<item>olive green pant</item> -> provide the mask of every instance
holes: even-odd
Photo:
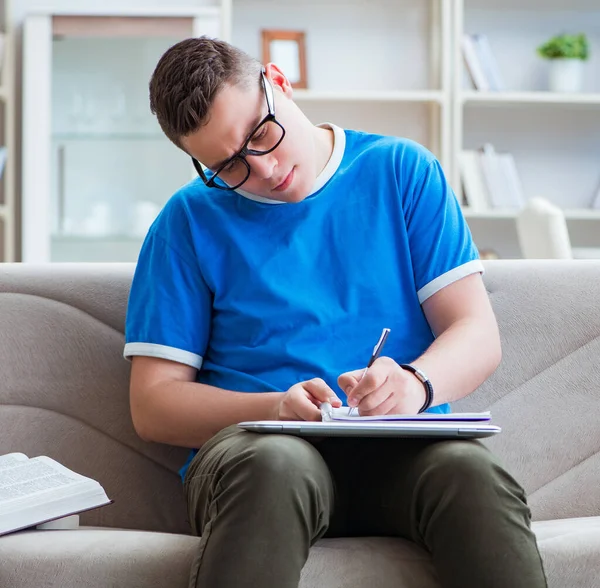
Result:
[[[226,428],[205,444],[189,466],[184,485],[192,531],[203,538],[190,580],[191,588],[296,588],[311,545],[321,537],[392,536],[409,539],[431,552],[441,587],[448,588],[546,588],[546,581],[535,538],[530,528],[530,514],[522,487],[496,462],[494,456],[478,441],[456,440],[328,438],[311,441],[293,436],[245,432],[235,426]]]

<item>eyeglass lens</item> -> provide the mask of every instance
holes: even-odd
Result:
[[[248,154],[253,155],[260,155],[265,154],[274,149],[274,148],[282,138],[284,132],[281,126],[272,120],[268,120],[258,127],[248,141],[246,147]],[[223,187],[233,187],[238,186],[245,182],[250,173],[250,166],[240,157],[234,157],[217,175],[213,176],[214,183]]]

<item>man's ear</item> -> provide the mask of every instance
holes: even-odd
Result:
[[[274,88],[282,91],[285,96],[291,99],[293,95],[293,89],[289,81],[281,69],[274,63],[270,62],[264,66],[267,79],[270,81]]]

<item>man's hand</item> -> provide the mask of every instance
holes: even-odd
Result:
[[[321,420],[320,405],[323,402],[329,402],[335,407],[340,407],[342,403],[333,390],[321,378],[314,378],[314,379],[298,383],[291,387],[281,398],[276,408],[275,420],[290,420],[317,421]]]
[[[402,368],[392,359],[388,357],[380,357],[372,365],[363,377],[364,369],[348,372],[339,376],[338,383],[340,387],[347,394],[349,407],[358,407],[360,416],[370,416],[390,414],[416,414],[424,404],[426,396],[423,384],[410,372]]]

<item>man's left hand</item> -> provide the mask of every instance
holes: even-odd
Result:
[[[410,372],[402,368],[392,359],[388,357],[380,357],[372,365],[363,377],[364,369],[347,372],[339,376],[338,384],[348,397],[348,406],[357,407],[361,416],[370,416],[390,414],[417,414],[425,401],[425,390],[422,383]]]

